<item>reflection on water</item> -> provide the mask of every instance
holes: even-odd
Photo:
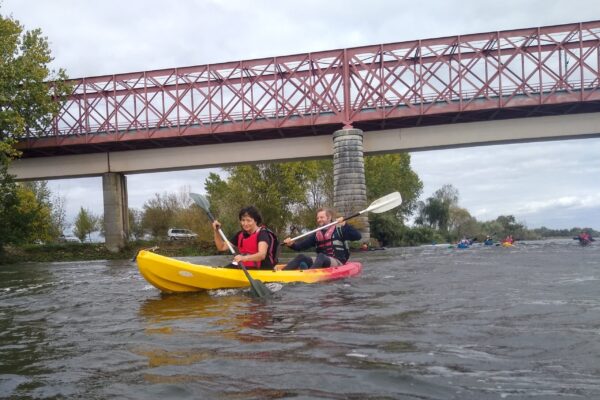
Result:
[[[269,308],[262,302],[255,300],[239,291],[235,291],[231,294],[215,296],[214,291],[209,292],[174,294],[161,294],[156,298],[147,299],[141,305],[139,314],[147,324],[146,331],[162,334],[173,334],[189,325],[192,330],[199,318],[203,320],[203,330],[206,335],[214,334],[229,337],[235,340],[248,341],[265,340],[246,333],[240,334],[245,328],[260,330],[273,322],[273,317]]]
[[[0,268],[0,398],[188,398],[261,399],[298,398],[405,399],[600,398],[599,331],[600,299],[598,295],[600,246],[581,248],[568,241],[530,242],[511,248],[477,246],[464,250],[427,246],[354,255],[366,264],[362,276],[329,283],[284,285],[269,301],[258,301],[239,289],[163,296],[140,277],[134,265],[125,261],[17,265]]]

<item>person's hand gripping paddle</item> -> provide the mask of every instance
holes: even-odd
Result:
[[[257,297],[262,298],[270,296],[273,293],[259,280],[253,279],[241,261],[238,265],[243,271],[250,284],[252,293]],[[190,193],[190,196],[196,205],[203,209],[212,223],[216,220],[210,211],[210,205],[207,199],[202,195],[195,193]],[[233,255],[237,255],[233,247],[219,226],[218,231],[221,237],[226,244]]]

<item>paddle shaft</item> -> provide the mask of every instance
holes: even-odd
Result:
[[[364,210],[362,211],[357,213],[350,216],[344,218],[341,222],[337,221],[337,220],[323,226],[321,226],[311,231],[302,234],[293,238],[290,239],[293,241],[295,241],[309,235],[314,233],[322,229],[325,229],[336,224],[343,222],[361,215],[362,214],[368,210]]]
[[[232,245],[220,227],[219,226],[218,231],[221,237],[228,247],[230,251],[234,256],[236,253]]]
[[[270,291],[261,281],[253,279],[241,261],[236,263],[234,260],[233,264],[241,268],[249,282],[253,293],[258,297],[263,298],[271,295]],[[190,196],[197,205],[204,210],[211,222],[215,222],[216,219],[210,211],[210,206],[205,197],[194,193],[190,193]],[[237,255],[232,245],[227,238],[219,225],[218,231],[220,236],[229,249],[232,254]]]
[[[218,231],[221,237],[228,247],[230,251],[234,256],[236,253],[232,245],[220,227],[219,226]],[[205,209],[205,211],[212,223],[216,220],[215,218],[210,211]]]
[[[365,209],[350,216],[344,218],[340,221],[337,220],[323,226],[321,226],[313,230],[300,235],[291,239],[293,241],[295,241],[306,236],[314,233],[322,229],[325,229],[333,225],[343,222],[361,215],[367,212],[381,213],[392,209],[400,205],[402,201],[401,196],[399,192],[393,192],[374,201]]]
[[[258,296],[259,297],[263,297],[267,294],[263,293],[262,282],[253,279],[242,262],[241,261],[236,264],[243,270],[246,277],[250,283],[251,287]],[[220,227],[219,226],[218,231],[221,237],[228,247],[231,253],[235,255],[236,253],[232,245]],[[207,214],[210,220],[213,222],[216,220],[210,211],[207,211]],[[264,290],[265,289],[269,290],[265,286]],[[257,285],[261,285],[260,287]]]

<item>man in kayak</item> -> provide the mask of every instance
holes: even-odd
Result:
[[[346,241],[353,241],[360,240],[362,236],[360,232],[350,225],[346,224],[343,217],[338,217],[338,224],[320,230],[308,236],[302,240],[295,244],[289,237],[284,240],[285,245],[294,250],[299,251],[315,247],[317,254],[314,261],[311,257],[301,254],[296,257],[285,266],[284,270],[302,269],[311,268],[324,268],[338,266],[345,264],[349,258],[350,254]],[[333,221],[333,212],[327,208],[322,208],[317,211],[316,220],[318,226],[325,226]]]
[[[457,243],[457,247],[461,248],[465,248],[469,247],[472,243],[470,240],[465,237],[464,237]]]
[[[240,209],[239,216],[240,225],[242,229],[230,238],[230,242],[237,246],[239,254],[236,254],[233,261],[237,263],[242,262],[246,268],[263,269],[272,269],[277,263],[277,251],[278,241],[276,237],[269,229],[262,225],[262,218],[260,213],[253,205]],[[221,225],[216,219],[213,223],[214,237],[214,241],[218,250],[223,251],[227,251],[228,247],[219,234],[219,229]]]

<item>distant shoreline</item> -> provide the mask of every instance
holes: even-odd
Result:
[[[37,245],[27,245],[15,247],[6,247],[4,253],[0,253],[0,265],[36,262],[59,262],[105,260],[131,260],[140,249],[158,247],[158,253],[171,257],[187,257],[221,255],[225,254],[217,252],[212,242],[198,241],[136,241],[128,243],[120,252],[112,253],[105,248],[104,243],[64,243]],[[573,236],[554,236],[541,238],[517,240],[527,242],[544,240],[573,239]],[[400,246],[403,247],[415,247],[431,245],[431,243],[423,243],[412,246]],[[294,253],[287,249],[283,249],[283,254]],[[353,249],[353,252],[360,253],[360,249]]]

